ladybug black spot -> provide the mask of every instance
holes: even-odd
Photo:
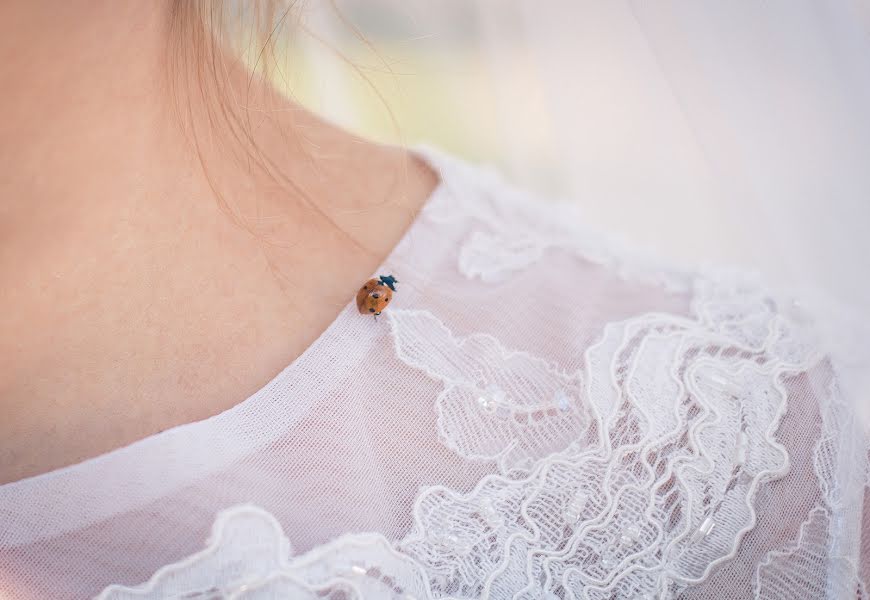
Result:
[[[375,312],[375,309],[373,308],[369,308],[369,312]]]
[[[385,302],[389,302],[390,300],[390,299],[388,296],[386,299],[385,297]]]
[[[373,292],[372,297],[376,299],[380,297],[380,294],[378,293],[374,293]]]

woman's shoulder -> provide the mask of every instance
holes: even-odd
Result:
[[[563,310],[567,304],[589,308],[578,320],[595,315],[620,320],[621,316],[635,315],[649,318],[648,313],[668,313],[691,320],[719,335],[729,335],[748,348],[786,353],[785,337],[791,337],[790,360],[803,364],[822,353],[822,339],[807,339],[818,334],[817,315],[808,310],[797,292],[770,283],[757,271],[733,265],[674,260],[625,237],[590,224],[577,204],[565,198],[546,197],[511,181],[510,174],[491,164],[463,159],[431,146],[421,145],[416,148],[439,170],[446,193],[425,207],[425,218],[440,224],[455,223],[463,230],[446,256],[454,269],[455,285],[498,292],[508,306],[515,297],[518,309],[525,302],[514,293],[525,289],[525,299],[533,298],[536,309],[527,312],[525,318],[538,320],[571,319],[571,311]],[[551,306],[553,297],[561,301],[561,306]]]

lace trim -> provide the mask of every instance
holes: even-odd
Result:
[[[471,280],[477,278],[488,283],[494,283],[508,279],[513,274],[529,267],[541,259],[547,250],[557,248],[571,251],[592,263],[605,266],[624,280],[635,281],[660,286],[673,293],[687,292],[690,286],[690,276],[679,270],[665,267],[657,261],[640,254],[634,255],[629,253],[615,240],[604,238],[590,230],[584,231],[578,223],[569,228],[562,226],[543,234],[540,230],[532,233],[525,229],[511,228],[492,232],[474,231],[461,247],[458,262],[459,271]],[[568,223],[577,218],[566,210]]]
[[[379,534],[352,534],[293,559],[275,519],[252,507],[233,508],[219,518],[208,550],[158,572],[150,582],[137,588],[109,587],[101,598],[156,598],[169,589],[207,595],[215,590],[239,599],[255,588],[262,597],[278,597],[280,586],[299,594],[416,598],[455,597],[569,598],[660,597],[704,580],[714,566],[733,557],[743,535],[755,525],[754,499],[761,483],[784,476],[789,466],[787,451],[772,437],[787,406],[781,375],[806,370],[819,359],[810,338],[801,331],[800,316],[782,308],[743,280],[696,281],[693,318],[653,313],[606,326],[602,339],[587,351],[584,373],[563,373],[539,358],[505,347],[486,333],[457,338],[432,313],[394,309],[389,313],[399,359],[445,385],[436,400],[440,438],[454,451],[470,460],[496,460],[500,468],[465,495],[437,485],[422,490],[413,507],[414,526],[405,538],[392,544]],[[767,567],[759,572],[759,589],[769,589]],[[237,519],[257,535],[245,538]]]
[[[134,588],[112,585],[103,590],[96,600],[120,600],[177,598],[203,600],[282,599],[286,598],[318,600],[331,598],[344,600],[389,597],[411,600],[431,598],[425,591],[425,579],[414,561],[397,553],[383,536],[375,534],[359,534],[341,537],[303,556],[291,558],[290,543],[276,519],[267,511],[252,505],[238,505],[220,513],[213,526],[212,533],[205,549],[180,562],[166,566],[157,571],[148,582]],[[363,564],[379,563],[380,569],[367,569]]]
[[[451,199],[434,208],[428,215],[433,221],[447,223],[462,219],[471,219],[484,228],[472,232],[461,248],[458,263],[459,269],[466,277],[492,283],[505,280],[511,275],[534,264],[551,248],[567,249],[595,264],[603,265],[624,279],[657,285],[675,293],[691,291],[693,271],[674,267],[646,250],[642,250],[617,238],[584,225],[582,211],[573,202],[553,201],[535,197],[527,191],[513,186],[495,169],[478,166],[470,171],[467,165],[451,165],[447,186],[462,189],[462,194],[453,194]],[[542,204],[547,206],[547,211],[541,211]]]

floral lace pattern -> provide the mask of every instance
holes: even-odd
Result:
[[[710,301],[697,303],[699,321],[664,315],[647,315],[608,327],[602,340],[587,353],[587,397],[595,418],[591,429],[600,432],[599,444],[572,444],[563,451],[540,459],[525,477],[492,476],[464,498],[443,489],[428,490],[417,502],[415,531],[399,545],[444,579],[437,582],[439,590],[458,597],[574,597],[578,598],[653,597],[702,580],[715,564],[732,556],[741,537],[754,523],[753,497],[761,483],[786,474],[789,456],[771,434],[785,410],[786,393],[779,380],[781,373],[804,370],[814,359],[801,345],[784,343],[783,323],[773,317],[767,304],[749,296],[741,289],[699,289]],[[749,340],[728,335],[733,319],[766,321]],[[452,544],[433,543],[446,530]]]
[[[275,519],[255,507],[235,507],[219,517],[208,549],[186,561],[160,570],[147,584],[134,588],[108,587],[100,598],[156,598],[185,589],[186,597],[277,598],[292,593],[294,597],[497,598],[659,598],[703,581],[714,566],[731,558],[755,519],[754,499],[761,484],[781,477],[789,470],[788,452],[773,436],[787,407],[782,375],[804,371],[819,359],[796,310],[783,310],[755,287],[738,279],[697,280],[693,306],[694,318],[652,313],[606,326],[600,341],[586,351],[584,372],[564,373],[541,359],[505,346],[487,333],[457,338],[433,313],[396,309],[388,313],[399,359],[444,385],[435,402],[440,438],[449,448],[470,460],[495,460],[500,468],[465,495],[438,485],[421,490],[414,506],[414,527],[403,539],[392,543],[378,534],[351,534],[295,558]],[[756,588],[760,597],[771,597],[771,568],[778,556],[771,556],[759,569]]]
[[[548,250],[556,248],[574,251],[589,262],[604,266],[625,280],[639,281],[661,286],[671,292],[690,292],[692,283],[691,273],[672,265],[613,236],[606,235],[586,225],[576,204],[535,198],[525,191],[512,186],[497,171],[478,167],[468,172],[466,165],[453,164],[451,176],[463,193],[450,202],[441,203],[436,210],[429,211],[428,217],[437,222],[450,222],[457,219],[470,219],[478,224],[461,247],[457,267],[464,276],[490,283],[504,281],[516,272],[529,267],[542,258]],[[548,206],[544,212],[539,209],[544,202]]]
[[[468,279],[479,279],[488,283],[504,281],[514,273],[532,266],[551,248],[556,248],[573,250],[591,262],[609,267],[619,276],[627,280],[642,281],[663,287],[674,292],[686,291],[688,280],[685,274],[676,269],[668,269],[641,255],[633,255],[619,247],[619,242],[594,235],[578,236],[575,223],[570,229],[557,222],[553,222],[547,236],[537,232],[533,234],[520,227],[507,227],[492,232],[476,231],[472,233],[460,251],[458,268]]]

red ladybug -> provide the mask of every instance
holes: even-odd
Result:
[[[361,287],[357,294],[356,298],[358,309],[361,314],[371,314],[376,317],[388,306],[396,289],[395,284],[399,282],[391,275],[385,276],[381,275],[378,279],[370,279]]]

